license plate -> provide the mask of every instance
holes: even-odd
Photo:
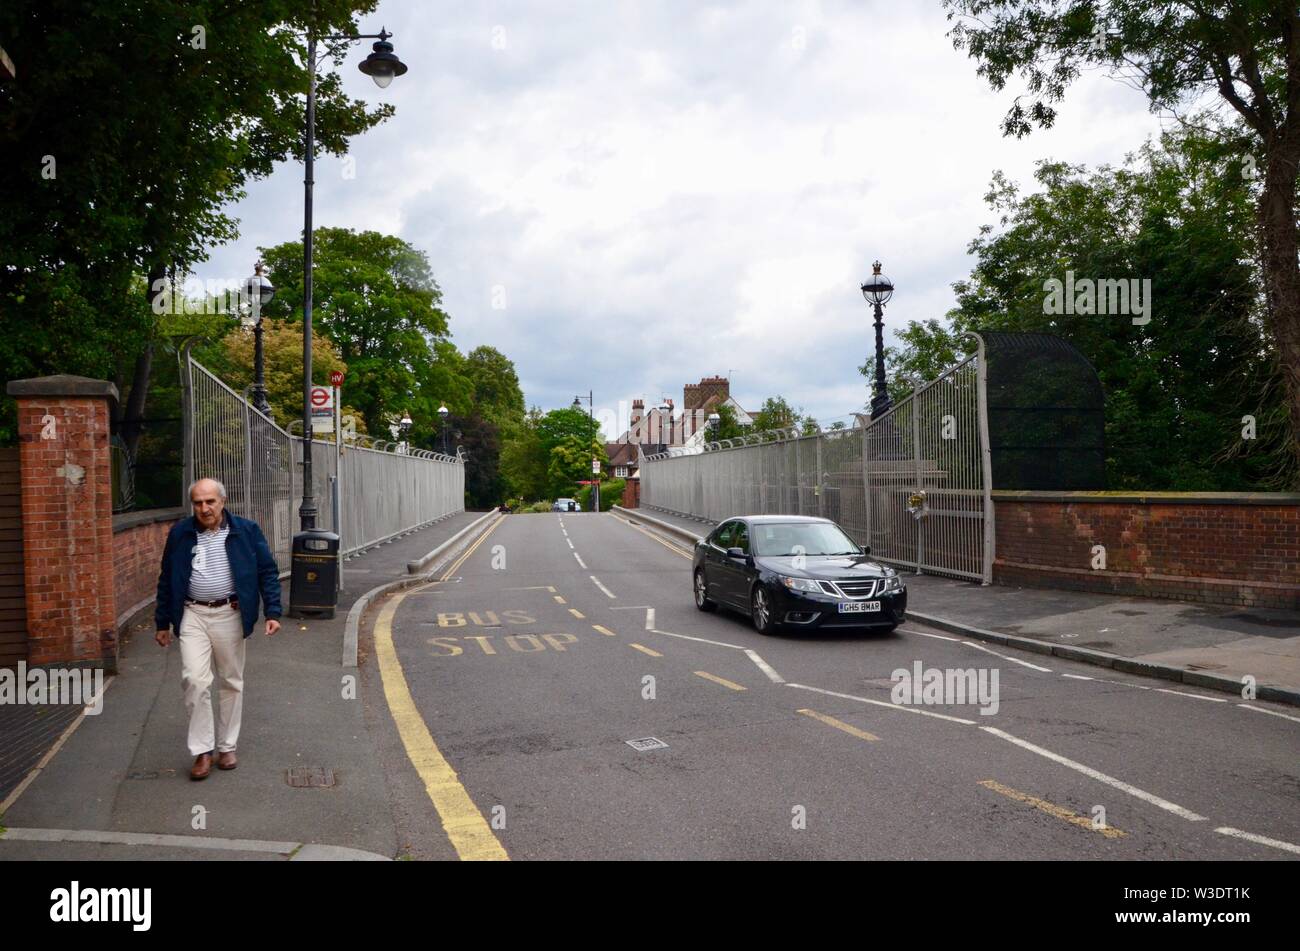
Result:
[[[858,602],[841,602],[838,606],[839,613],[866,613],[879,612],[881,609],[881,601],[860,601]]]

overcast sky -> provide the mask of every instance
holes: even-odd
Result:
[[[1013,92],[992,93],[965,54],[953,50],[939,0],[668,2],[417,2],[386,0],[360,23],[363,33],[386,25],[409,72],[382,91],[356,69],[370,46],[355,46],[342,70],[351,95],[396,105],[395,117],[353,141],[354,178],[334,156],[316,163],[315,225],[393,232],[427,253],[444,296],[454,342],[464,352],[486,342],[513,359],[529,404],[554,409],[591,390],[609,419],[636,398],[681,400],[682,385],[708,375],[731,376],[733,395],[749,410],[776,393],[827,423],[860,409],[869,396],[858,367],[873,347],[869,311],[858,289],[877,257],[898,288],[886,312],[886,333],[912,319],[941,318],[954,302],[951,283],[969,274],[968,243],[993,216],[982,201],[995,168],[1028,185],[1038,158],[1115,164],[1160,127],[1139,92],[1105,77],[1086,78],[1070,91],[1055,129],[1009,140],[998,131]],[[290,163],[249,188],[247,199],[229,209],[242,222],[240,240],[212,250],[200,278],[238,278],[250,273],[258,248],[301,237],[302,166]]]

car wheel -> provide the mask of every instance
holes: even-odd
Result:
[[[777,626],[774,619],[772,599],[771,595],[760,583],[754,587],[751,597],[751,616],[755,629],[762,634],[771,634],[775,632]]]
[[[717,609],[717,604],[707,597],[707,585],[703,569],[695,571],[694,580],[694,591],[696,608],[701,611],[712,612]]]

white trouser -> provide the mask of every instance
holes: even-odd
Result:
[[[179,631],[184,699],[189,714],[188,747],[191,755],[196,756],[214,750],[225,752],[235,750],[241,725],[245,644],[240,612],[229,605],[214,607],[186,604]],[[215,733],[211,688],[214,678],[214,665],[218,688],[218,714]]]

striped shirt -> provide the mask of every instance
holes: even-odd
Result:
[[[230,530],[228,517],[223,513],[221,526],[217,529],[197,532],[197,544],[193,553],[192,571],[187,596],[192,599],[206,601],[219,600],[236,593],[226,551],[226,541]]]

